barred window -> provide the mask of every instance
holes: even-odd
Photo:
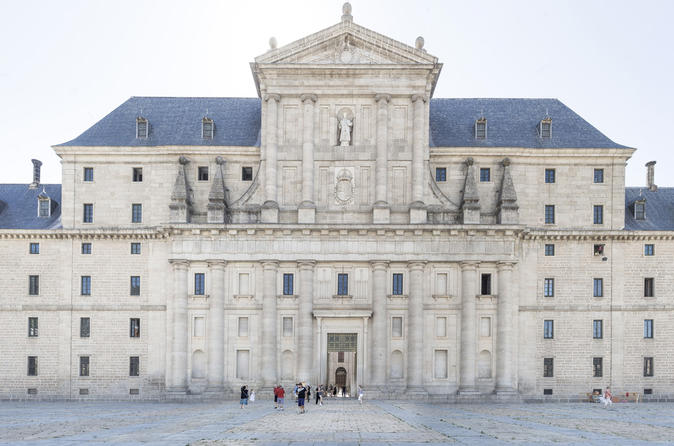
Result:
[[[554,375],[554,358],[544,358],[544,362],[543,367],[544,367],[543,374],[544,377],[553,377]]]
[[[436,174],[435,177],[436,182],[445,182],[446,180],[446,168],[444,167],[437,167],[435,171]]]
[[[129,366],[129,376],[133,377],[138,376],[139,376],[140,366],[139,361],[139,357],[137,356],[132,356],[130,357]]]
[[[130,337],[133,338],[139,338],[141,335],[140,326],[140,322],[141,324],[140,318],[130,318]]]
[[[38,374],[38,357],[36,356],[28,356],[27,359],[27,375],[30,376],[37,376]]]
[[[89,242],[85,242],[81,244],[81,254],[87,255],[92,253],[92,244]]]
[[[203,273],[195,273],[194,278],[194,294],[197,295],[205,295],[205,274]]]
[[[545,183],[555,183],[556,181],[556,170],[554,169],[545,169]]]
[[[130,279],[130,295],[135,296],[139,296],[140,294],[140,276],[131,276]]]
[[[554,224],[555,222],[555,205],[545,205],[545,224]]]
[[[92,223],[93,221],[93,204],[89,203],[85,203],[84,205],[83,203],[83,222],[86,223]]]
[[[593,377],[602,377],[603,375],[603,358],[601,357],[594,357],[593,360]]]

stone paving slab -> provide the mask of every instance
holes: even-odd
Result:
[[[323,407],[307,404],[308,414],[298,414],[296,407],[288,404],[285,411],[274,410],[270,402],[258,401],[241,410],[236,402],[228,401],[216,403],[106,402],[0,402],[0,446],[47,445],[51,446],[114,445],[174,446],[269,445],[360,445],[400,445],[409,446],[434,444],[477,445],[484,446],[508,444],[525,445],[600,445],[625,446],[652,444],[674,444],[674,403],[618,404],[607,410],[598,404],[583,403],[517,404],[433,404],[404,401],[366,401],[362,406],[353,400],[329,399]]]

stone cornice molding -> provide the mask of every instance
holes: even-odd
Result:
[[[10,229],[0,230],[0,239],[80,239],[84,240],[109,239],[125,239],[130,240],[143,239],[161,239],[169,237],[170,233],[166,232],[161,228],[153,228],[149,229],[124,230],[116,229],[93,229],[89,230],[85,229],[81,230],[78,229],[68,230],[59,229],[55,230],[36,230]]]
[[[313,270],[315,267],[317,262],[314,260],[309,260],[303,259],[297,261],[298,267],[301,270]]]
[[[388,104],[391,100],[391,95],[389,94],[384,93],[380,93],[375,95],[375,101],[380,104],[384,105]]]
[[[206,261],[209,268],[214,269],[220,269],[224,270],[226,266],[227,262],[225,260],[219,259],[210,259]]]
[[[280,94],[272,93],[268,93],[264,95],[264,101],[275,100],[273,101],[279,102],[281,98]]]
[[[425,95],[419,94],[415,94],[411,96],[411,99],[414,104],[415,103],[420,100],[424,102],[424,103],[428,101],[428,97]]]
[[[300,97],[301,102],[305,103],[308,101],[310,101],[312,103],[316,103],[317,101],[317,95],[315,94],[301,94]]]

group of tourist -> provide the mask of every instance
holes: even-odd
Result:
[[[294,388],[293,393],[296,399],[300,414],[306,414],[305,401],[311,401],[311,386],[303,382],[298,382]],[[319,385],[315,392],[315,405],[323,406],[323,400],[324,396],[333,397],[337,397],[338,387],[331,385],[327,387]],[[280,384],[273,388],[274,402],[274,408],[280,410],[284,410],[285,388]],[[250,402],[255,402],[255,390],[249,391],[248,387],[245,385],[241,387],[240,400],[240,406],[242,410]],[[362,388],[358,385],[358,401],[362,406],[363,397],[364,393]],[[346,387],[341,387],[342,396],[346,396]]]

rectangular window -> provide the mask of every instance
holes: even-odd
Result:
[[[92,244],[89,242],[83,242],[81,245],[81,254],[83,254],[87,255],[92,253]]]
[[[478,119],[475,124],[475,135],[476,139],[485,139],[487,131],[486,130],[486,126],[487,124],[486,119],[482,118],[483,119]]]
[[[248,335],[248,317],[239,317],[238,320],[238,336],[241,337],[247,337]]]
[[[253,177],[252,171],[252,167],[242,167],[242,181],[252,181]]]
[[[343,363],[344,361],[344,356],[345,356],[343,351],[339,351],[341,352],[338,352],[338,363]]]
[[[50,199],[39,199],[38,209],[38,213],[39,217],[49,217],[51,212],[50,205]]]
[[[554,358],[544,358],[544,364],[543,377],[553,377],[554,375]]]
[[[491,274],[489,273],[484,273],[486,274],[481,274],[481,295],[490,295],[492,294],[491,285]]]
[[[340,295],[348,295],[348,274],[343,273],[339,273],[341,274],[338,274],[338,285],[337,294]]]
[[[83,203],[83,222],[86,223],[92,223],[93,221],[93,204],[89,203],[85,203],[84,205]]]
[[[284,337],[289,337],[293,336],[293,318],[291,317],[283,317],[282,322],[282,332]]]
[[[285,295],[290,296],[294,294],[294,274],[290,273],[284,273],[283,276],[283,295]]]
[[[645,278],[644,281],[644,297],[654,297],[654,278]]]
[[[401,317],[393,317],[392,320],[392,337],[397,338],[401,338],[403,335],[403,318]]]
[[[603,375],[603,358],[601,357],[594,357],[593,360],[593,377],[602,377]]]
[[[139,204],[135,203],[137,204],[132,204],[132,223],[141,223],[142,221],[142,204]]]
[[[593,208],[593,223],[596,224],[603,224],[603,205],[594,205]]]
[[[654,336],[654,323],[653,319],[645,319],[644,322],[644,338],[648,339],[652,339]]]
[[[490,182],[491,180],[490,172],[490,168],[480,168],[480,182]]]
[[[237,350],[236,355],[236,378],[239,379],[245,380],[249,378],[249,350]]]
[[[214,129],[214,122],[208,118],[204,118],[202,121],[202,135],[203,139],[213,139]]]
[[[402,295],[403,293],[403,274],[401,273],[394,273],[392,276],[393,281],[392,286],[392,294],[395,295]]]
[[[555,222],[555,205],[545,205],[545,224],[554,224]]]
[[[140,255],[141,253],[141,243],[137,242],[132,242],[131,245],[131,249],[130,253],[134,255]]]
[[[544,320],[544,339],[554,339],[554,321],[552,320]]]
[[[91,337],[90,336],[90,328],[91,330],[90,322],[90,318],[88,317],[81,317],[80,320],[80,337],[85,338]]]
[[[653,357],[644,357],[644,365],[643,376],[646,377],[650,377],[654,376],[654,362]]]
[[[197,295],[205,295],[205,274],[203,273],[195,273],[194,278],[194,294]]]
[[[140,325],[141,321],[140,318],[130,318],[130,325],[129,323],[130,331],[130,337],[133,338],[138,338],[141,336]]]
[[[554,297],[554,278],[545,278],[544,281],[544,297]]]
[[[551,121],[541,121],[540,126],[540,136],[543,138],[551,138]]]
[[[40,250],[40,246],[39,243],[30,243],[29,252],[31,254],[39,254]]]
[[[645,220],[645,201],[639,201],[641,202],[636,202],[634,205],[634,209],[635,219],[638,220]]]
[[[85,377],[89,376],[90,372],[90,357],[88,356],[80,356],[79,375],[79,376],[84,377]]]
[[[555,183],[556,181],[556,173],[555,169],[545,169],[545,183]]]
[[[593,339],[602,339],[603,337],[603,320],[593,320]]]
[[[38,318],[36,317],[29,317],[28,320],[28,336],[31,337],[37,337],[38,335]]]
[[[208,181],[209,177],[209,170],[208,166],[199,166],[198,169],[198,181]]]
[[[545,244],[545,256],[554,256],[555,254],[555,245],[553,244]]]
[[[130,279],[130,295],[133,296],[139,296],[140,294],[140,276],[131,276]]]
[[[30,376],[37,376],[38,374],[38,360],[37,356],[28,356],[27,367],[27,375]]]
[[[604,181],[604,169],[594,169],[594,183],[603,183]]]
[[[30,275],[29,278],[29,295],[39,295],[39,276],[37,275]]]
[[[143,180],[143,168],[141,167],[136,167],[132,168],[132,181],[135,182],[142,182]]]
[[[447,371],[448,371],[448,350],[435,350],[434,367],[434,377],[437,379],[447,379],[448,375]]]
[[[133,377],[138,376],[139,376],[140,366],[139,361],[139,357],[137,356],[132,356],[130,357],[129,366],[129,376]]]
[[[88,182],[93,182],[94,180],[94,171],[92,167],[84,167],[83,170],[83,181]]]
[[[82,295],[86,296],[91,295],[91,276],[81,276],[81,295]]]
[[[645,244],[644,247],[644,255],[647,256],[654,256],[654,244]]]
[[[594,278],[593,281],[593,297],[603,297],[603,279],[601,278]]]
[[[437,317],[436,320],[436,337],[439,338],[443,338],[447,337],[447,317]]]
[[[435,171],[435,177],[436,182],[445,182],[446,180],[446,168],[442,167],[437,167]]]

